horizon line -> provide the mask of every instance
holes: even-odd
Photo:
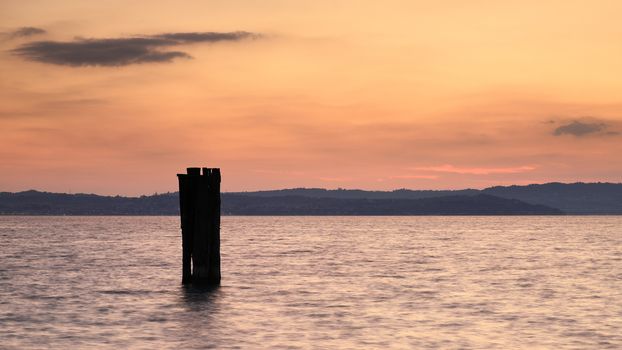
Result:
[[[522,185],[515,184],[507,185],[496,185],[479,188],[442,189],[420,189],[398,188],[390,190],[369,190],[358,188],[343,188],[299,187],[295,187],[275,189],[252,190],[230,191],[221,191],[221,193],[247,193],[266,192],[292,190],[313,190],[336,191],[353,191],[376,192],[388,192],[407,191],[420,192],[424,191],[429,192],[437,192],[446,191],[453,192],[474,190],[472,191],[482,191],[490,188],[501,187],[521,187],[556,184],[566,185],[589,184],[601,184],[622,185],[622,182],[600,182],[602,181],[590,182],[579,181],[573,182],[566,182],[553,181],[541,183],[533,183]],[[92,192],[91,193],[83,192],[55,192],[43,190],[30,189],[19,191],[6,191],[0,190],[0,193],[8,193],[15,194],[29,192],[49,193],[54,194],[85,195],[94,195],[104,197],[114,197],[137,198],[148,196],[171,194],[177,193],[180,191],[155,192],[151,194],[133,195],[123,195],[119,194],[113,195],[100,194]]]

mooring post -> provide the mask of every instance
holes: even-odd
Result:
[[[180,208],[182,236],[182,284],[189,284],[219,285],[221,277],[220,264],[220,169],[214,168],[203,168],[203,175],[200,168],[187,168],[187,174],[178,174],[179,184]]]
[[[210,284],[219,284],[221,279],[220,258],[220,221],[221,209],[220,188],[221,178],[220,169],[216,168],[209,169],[207,168],[203,168],[203,172],[204,176],[209,171],[208,184],[208,193],[207,198],[209,198],[208,203],[208,232],[209,266],[208,264]]]

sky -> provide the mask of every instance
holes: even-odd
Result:
[[[560,182],[622,182],[622,26],[620,1],[525,0],[513,1],[472,0],[406,1],[332,0],[124,1],[0,0],[0,191],[42,190],[56,192],[138,195],[177,190],[176,175],[189,166],[222,168],[224,192],[300,187],[355,188],[382,190],[483,188],[496,185]]]

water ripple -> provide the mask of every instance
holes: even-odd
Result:
[[[224,217],[222,223],[222,287],[211,288],[181,287],[179,219],[171,217],[0,217],[0,349],[38,349],[43,348],[96,349],[260,349],[264,348],[385,349],[621,349],[622,344],[622,217],[573,217]]]

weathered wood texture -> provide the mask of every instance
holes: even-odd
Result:
[[[182,284],[190,284],[218,285],[221,279],[220,264],[220,184],[221,180],[220,169],[216,168],[202,168],[202,175],[200,168],[187,168],[187,174],[178,174],[182,239]]]

